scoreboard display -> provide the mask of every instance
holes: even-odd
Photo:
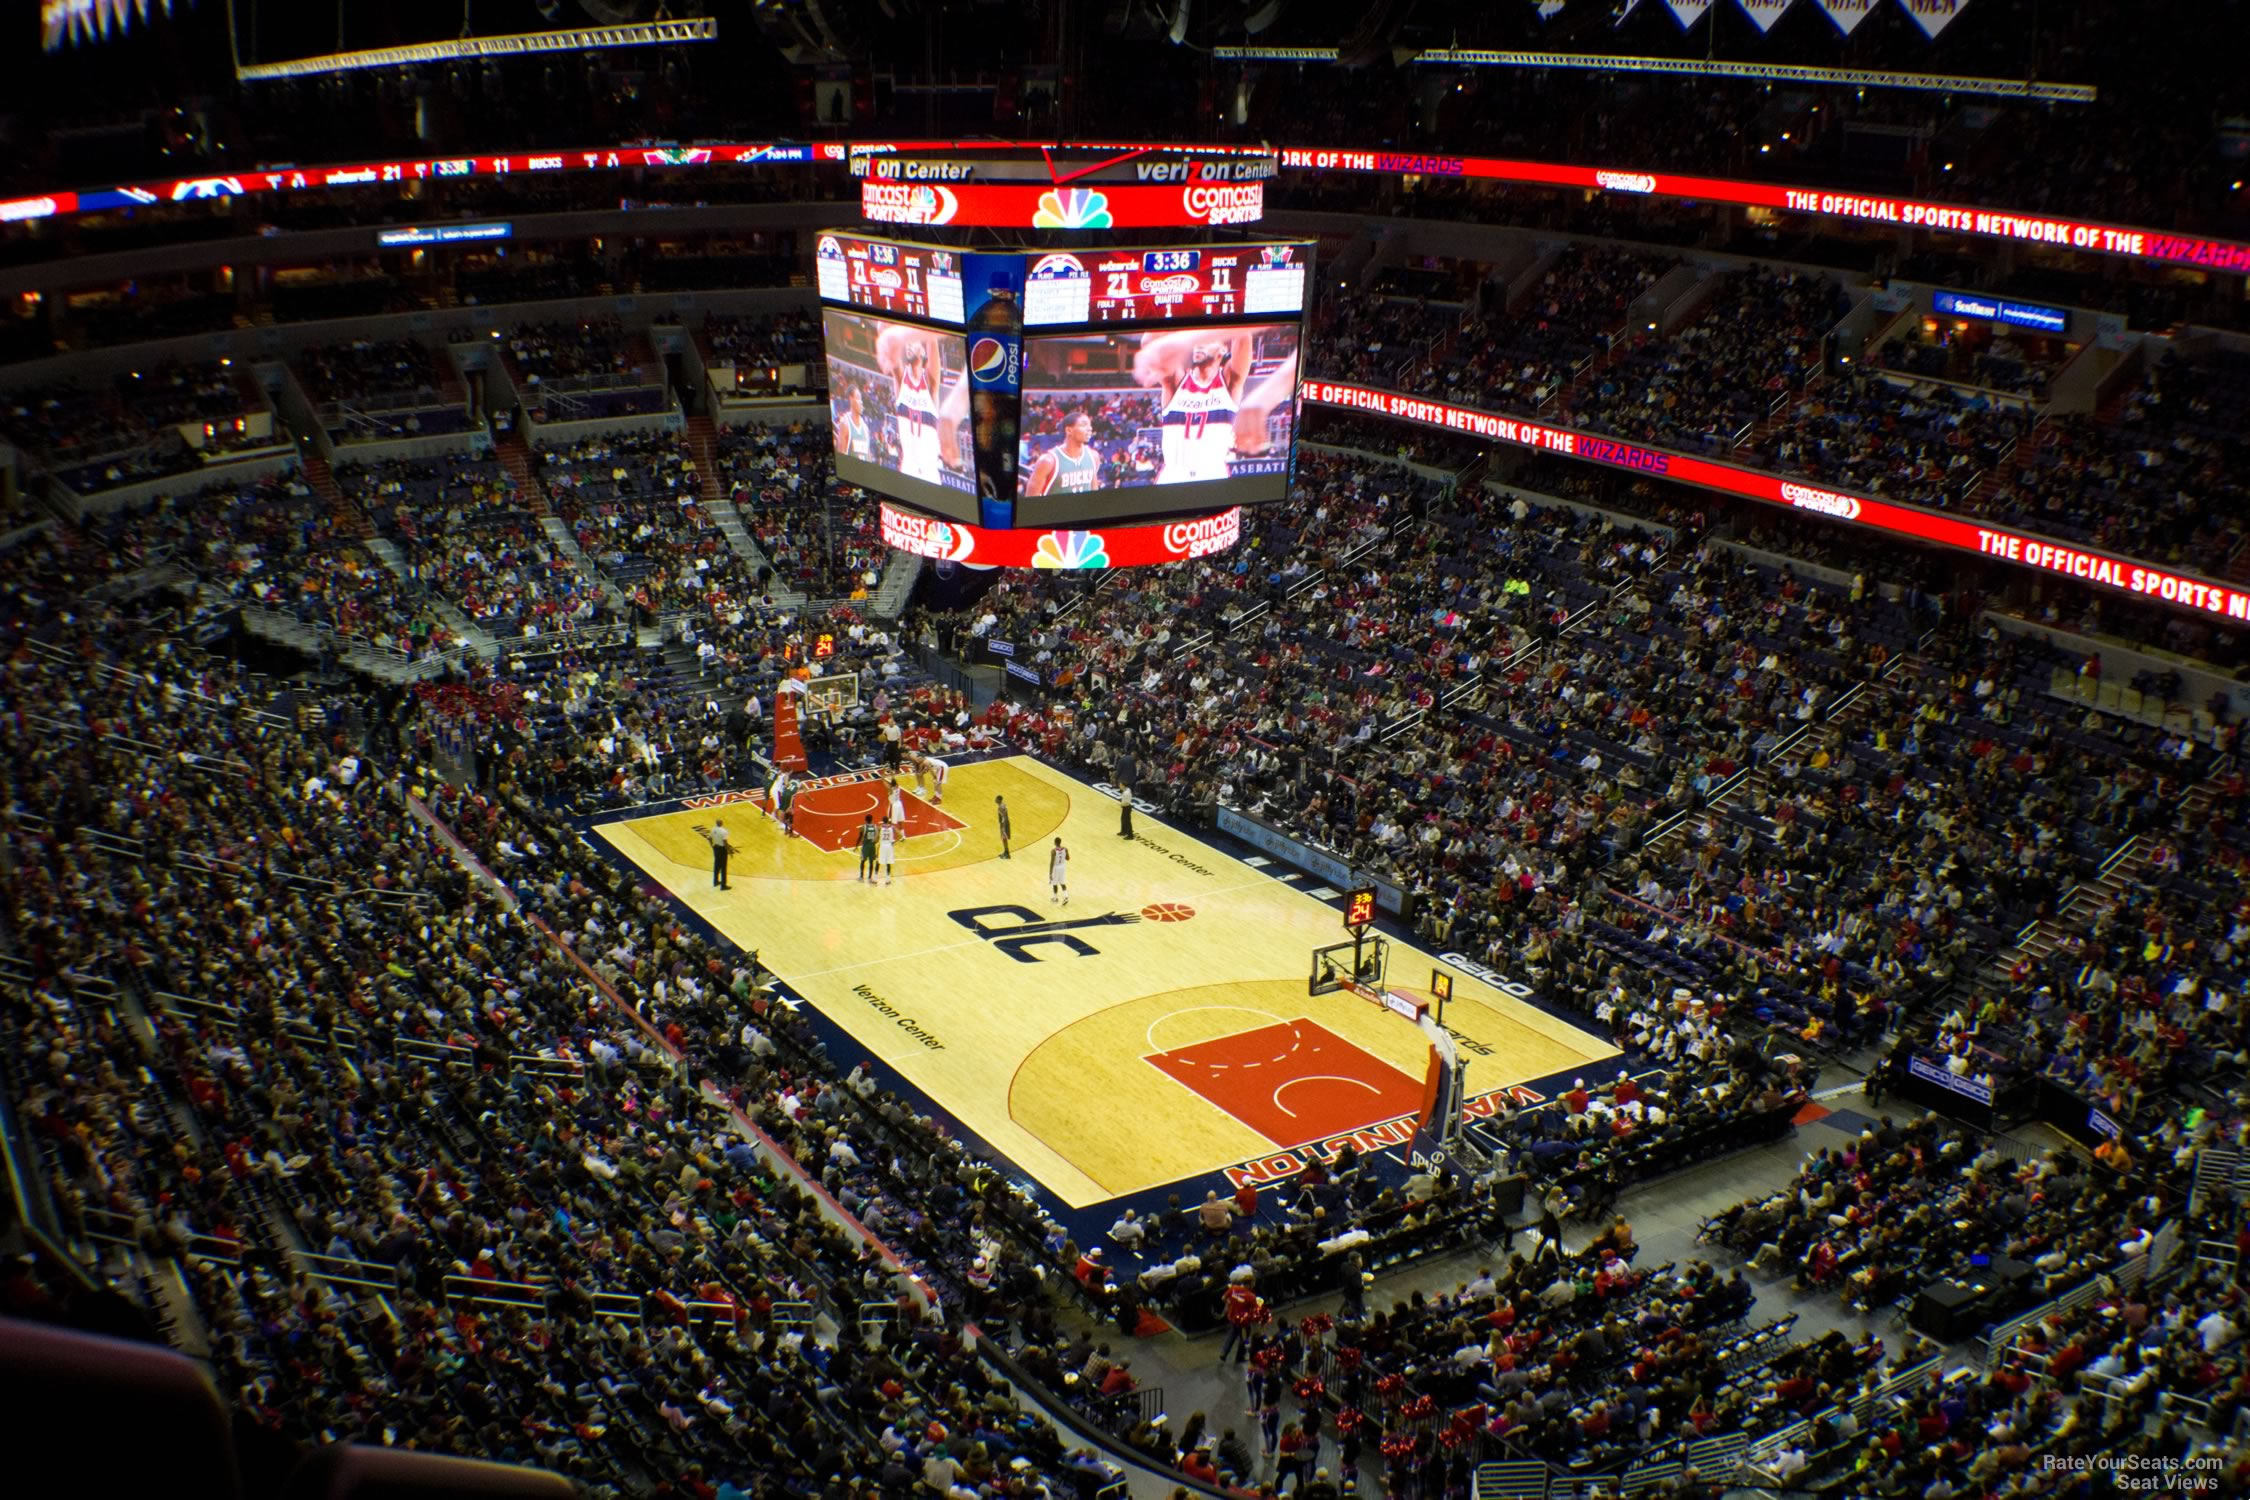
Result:
[[[1248,245],[1054,252],[1033,257],[1025,281],[1023,321],[1027,328],[1098,324],[1302,315],[1306,296],[1308,247],[1295,244]]]
[[[863,228],[826,230],[815,235],[815,279],[824,315],[837,472],[853,483],[960,526],[996,534],[1031,528],[1111,528],[1121,540],[1133,524],[1208,515],[1284,500],[1294,473],[1307,297],[1312,284],[1312,242],[1254,239],[1203,244],[951,246],[893,238]]]
[[[965,320],[961,252],[945,248],[826,232],[819,239],[816,254],[817,287],[822,300],[879,312],[961,326]]]

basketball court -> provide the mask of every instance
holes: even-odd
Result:
[[[756,793],[601,823],[588,831],[726,937],[760,957],[797,994],[961,1125],[1075,1209],[1392,1125],[1421,1104],[1430,1044],[1413,1023],[1347,991],[1308,996],[1308,955],[1345,937],[1336,905],[1145,816],[1132,842],[1117,837],[1117,801],[1031,758],[1016,756],[953,767],[940,808],[920,799],[907,779],[907,827],[890,887],[857,881],[856,828],[888,793],[869,772],[807,783],[797,802],[797,836],[785,836]],[[1464,973],[1449,970],[1453,988],[1442,1019],[1468,1065],[1471,1098],[1615,1058],[1612,1045]],[[1390,943],[1389,990],[1428,999],[1436,959],[1402,941]],[[729,811],[731,892],[711,888],[705,830],[718,811]],[[1047,852],[1058,835],[1071,852],[1069,905],[1049,902]],[[1012,858],[1002,858],[994,798],[1006,798],[1014,834]]]

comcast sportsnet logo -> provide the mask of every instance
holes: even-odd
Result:
[[[1241,510],[1237,508],[1192,520],[1167,524],[1163,529],[1163,539],[1166,551],[1178,557],[1197,558],[1231,549],[1240,540]]]
[[[1861,503],[1857,498],[1807,486],[1786,483],[1781,486],[1781,496],[1790,506],[1840,519],[1857,520],[1861,513]]]
[[[975,544],[974,534],[967,528],[954,526],[943,521],[911,514],[886,505],[880,508],[881,533],[885,544],[895,549],[948,562],[965,562],[972,556]]]
[[[1195,221],[1215,226],[1255,223],[1263,216],[1263,184],[1252,183],[1241,185],[1196,184],[1183,190],[1183,206],[1187,216]]]
[[[923,225],[938,225],[952,222],[959,210],[958,198],[950,188],[926,183],[902,183],[867,179],[862,182],[862,210],[865,217],[874,221]]]

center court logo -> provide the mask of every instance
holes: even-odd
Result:
[[[949,910],[948,917],[1020,963],[1042,962],[1042,955],[1031,950],[1044,946],[1058,946],[1078,957],[1097,956],[1102,951],[1075,934],[1100,928],[1135,926],[1145,921],[1175,923],[1193,919],[1194,908],[1178,902],[1155,902],[1132,913],[1111,912],[1089,918],[1049,920],[1033,909],[1010,903]]]

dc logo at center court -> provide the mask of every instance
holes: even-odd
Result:
[[[1074,934],[1089,929],[1137,925],[1145,920],[1171,924],[1193,918],[1193,908],[1177,902],[1158,902],[1133,913],[1113,912],[1086,918],[1053,920],[1030,908],[1006,903],[951,910],[947,916],[1020,963],[1041,962],[1044,956],[1031,950],[1046,945],[1059,946],[1079,957],[1097,956],[1101,950]]]

